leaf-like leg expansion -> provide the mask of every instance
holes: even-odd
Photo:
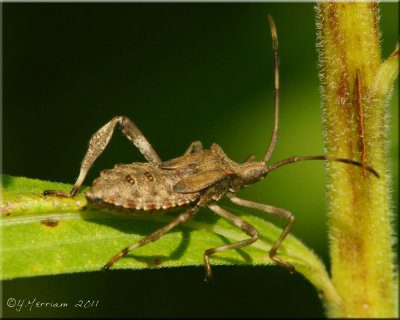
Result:
[[[277,263],[289,269],[290,272],[294,272],[295,268],[289,263],[283,260],[278,257],[276,257],[276,253],[280,245],[284,239],[288,234],[292,228],[295,221],[294,215],[289,211],[285,209],[255,202],[239,198],[233,195],[228,195],[229,199],[236,204],[243,206],[260,210],[280,217],[289,220],[289,222],[284,229],[282,233],[277,241],[271,249],[269,253],[270,258]]]
[[[215,204],[210,204],[208,207],[214,212],[231,222],[245,232],[252,238],[246,239],[232,244],[219,247],[211,249],[205,251],[204,257],[204,261],[206,270],[206,276],[205,281],[210,280],[212,276],[211,267],[209,261],[209,256],[215,253],[224,251],[243,247],[248,246],[253,243],[257,240],[259,235],[258,230],[248,223],[226,210],[222,208]]]
[[[118,260],[129,252],[136,248],[144,245],[150,242],[158,240],[161,237],[173,228],[188,221],[191,218],[198,212],[198,207],[190,207],[176,217],[175,219],[165,226],[157,230],[148,236],[126,248],[113,257],[101,270],[107,270]]]
[[[77,192],[81,186],[87,174],[94,162],[101,154],[105,149],[109,142],[113,134],[115,127],[119,124],[122,131],[125,135],[139,150],[150,163],[159,164],[162,162],[161,160],[146,138],[133,122],[128,118],[124,116],[115,117],[101,128],[91,137],[88,150],[82,162],[79,175],[75,183],[73,188],[69,194],[54,190],[48,190],[44,191],[44,195],[52,194],[67,197],[73,197]]]
[[[197,141],[192,142],[188,148],[185,152],[184,155],[187,155],[193,152],[195,153],[203,150],[203,146],[201,141],[197,140]]]

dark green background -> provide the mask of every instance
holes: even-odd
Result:
[[[273,124],[273,64],[270,34],[265,15],[269,12],[274,17],[278,31],[281,68],[281,109],[279,141],[271,160],[275,161],[294,155],[317,155],[323,153],[323,147],[314,15],[313,4],[178,3],[18,4],[5,3],[3,10],[3,172],[12,175],[74,183],[90,136],[115,115],[127,115],[138,125],[164,161],[181,154],[193,140],[201,139],[206,147],[215,142],[221,145],[229,156],[239,162],[252,153],[262,158],[268,144]],[[98,309],[39,310],[16,312],[3,305],[6,316],[155,317],[312,317],[324,315],[314,288],[299,274],[290,275],[285,269],[278,267],[214,267],[214,282],[203,283],[204,270],[201,266],[157,270],[96,272],[3,281],[3,301],[10,297],[75,304],[80,299],[101,300]],[[297,219],[293,233],[316,252],[325,262],[329,264],[323,163],[311,162],[284,167],[274,172],[263,182],[241,192],[241,197],[285,208],[293,212]],[[86,185],[96,177],[101,169],[110,168],[117,162],[143,161],[141,154],[118,132],[107,149],[89,174]],[[392,52],[398,36],[398,5],[384,3],[380,5],[384,58]],[[395,90],[391,110],[392,149],[391,158],[394,170],[394,195],[398,190],[397,90]],[[271,221],[283,226],[283,221],[270,217]],[[212,214],[205,208],[200,214]],[[398,201],[395,197],[394,204],[397,213]]]

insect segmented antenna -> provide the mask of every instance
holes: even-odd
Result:
[[[275,101],[274,124],[272,135],[268,148],[262,160],[265,164],[269,160],[274,150],[278,137],[279,132],[278,128],[279,114],[279,67],[278,44],[278,38],[275,24],[273,18],[267,13],[267,18],[269,23],[272,37],[273,50],[274,56],[274,71],[275,79],[274,77],[275,89]],[[348,159],[325,156],[290,157],[290,158],[283,160],[271,165],[267,166],[269,172],[281,166],[291,163],[307,160],[325,160],[341,162],[358,166],[363,167],[363,175],[365,176],[366,171],[373,173],[378,178],[380,178],[379,174],[371,167],[365,164],[365,144],[363,150],[362,162],[360,162]],[[360,92],[360,77],[358,72],[356,81],[358,86],[359,101],[361,101]]]
[[[275,163],[268,166],[267,165],[268,171],[268,172],[277,169],[277,168],[287,164],[293,163],[306,160],[325,160],[341,162],[354,165],[359,166],[374,174],[377,178],[380,178],[380,176],[373,168],[369,166],[365,166],[365,165],[357,161],[352,160],[343,158],[339,158],[327,156],[309,156],[301,157],[295,156],[280,161]]]
[[[275,85],[275,96],[274,127],[272,132],[272,136],[267,150],[262,160],[264,163],[268,161],[274,150],[278,137],[278,133],[279,133],[278,129],[279,111],[279,68],[278,45],[278,39],[277,35],[276,28],[273,18],[268,14],[267,17],[270,27],[272,38],[274,57],[274,71],[275,77],[274,81]]]

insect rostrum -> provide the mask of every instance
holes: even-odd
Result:
[[[300,157],[292,157],[267,166],[278,137],[279,86],[278,47],[276,28],[271,16],[267,15],[272,34],[275,72],[275,121],[269,146],[262,160],[257,162],[254,156],[249,157],[243,164],[236,163],[227,156],[219,145],[214,143],[209,150],[204,150],[200,141],[193,142],[182,156],[165,162],[162,161],[146,138],[131,120],[122,116],[115,117],[95,133],[90,140],[89,148],[83,160],[78,178],[70,194],[53,190],[46,190],[43,194],[73,198],[81,186],[89,170],[108,144],[116,127],[119,126],[124,134],[137,147],[148,161],[143,163],[117,164],[113,169],[101,171],[101,176],[94,180],[93,185],[84,195],[92,205],[122,214],[149,214],[149,212],[163,212],[177,208],[185,209],[175,219],[165,226],[123,250],[113,257],[102,269],[108,269],[119,259],[132,250],[158,239],[174,227],[183,223],[195,216],[201,206],[206,206],[218,215],[226,219],[244,231],[250,238],[231,244],[207,250],[203,253],[206,270],[206,279],[210,279],[212,275],[209,258],[213,254],[250,245],[258,239],[258,231],[250,224],[216,204],[219,199],[225,195],[235,204],[256,209],[279,216],[289,221],[269,253],[270,259],[294,272],[294,266],[276,256],[278,248],[293,226],[295,219],[292,213],[285,209],[238,198],[235,194],[243,188],[265,178],[267,173],[283,165],[304,160],[332,160],[362,166],[359,162],[351,160],[326,156]],[[372,168],[365,166],[367,170],[378,176]]]

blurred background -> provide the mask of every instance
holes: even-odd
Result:
[[[276,22],[279,40],[281,82],[280,136],[271,162],[295,155],[323,155],[322,129],[317,61],[315,20],[313,4],[285,3],[104,3],[30,4],[4,3],[3,12],[3,173],[74,184],[91,135],[115,115],[126,115],[136,123],[164,161],[181,155],[192,141],[200,139],[207,149],[213,142],[220,144],[231,158],[241,163],[252,152],[260,159],[266,150],[272,130],[274,94],[272,44],[266,14],[270,13]],[[10,297],[75,303],[79,299],[101,300],[97,309],[23,310],[19,313],[4,308],[5,316],[75,317],[322,317],[323,310],[314,287],[299,274],[291,274],[281,267],[232,267],[216,266],[212,283],[203,283],[204,267],[192,267],[134,271],[130,270],[61,275],[3,281],[3,301]],[[297,219],[293,233],[320,256],[329,267],[329,260],[325,205],[324,164],[320,162],[305,162],[275,170],[266,180],[240,192],[241,197],[285,208],[293,212]],[[96,162],[85,183],[89,186],[101,169],[112,168],[115,163],[127,163],[144,160],[142,155],[117,131],[107,150]],[[398,3],[380,3],[383,57],[387,57],[394,49],[398,34]],[[393,170],[393,195],[398,194],[398,86],[397,81],[390,107],[391,159]],[[393,196],[393,211],[398,212],[398,197]],[[268,216],[269,220],[283,227],[284,222]],[[199,214],[212,214],[205,209]]]

